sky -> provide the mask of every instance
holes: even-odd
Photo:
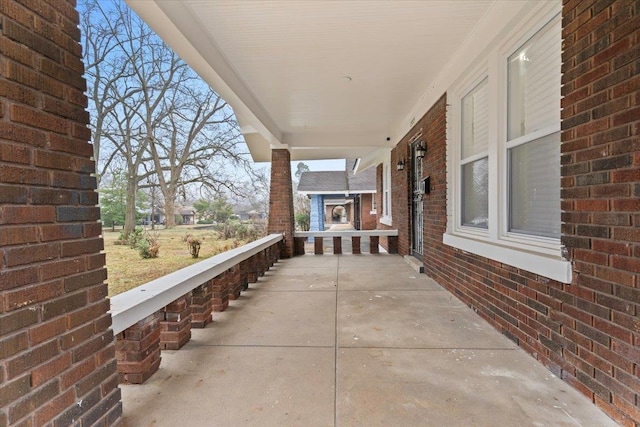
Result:
[[[345,171],[345,159],[334,159],[332,160],[317,160],[303,161],[302,163],[306,164],[309,167],[310,171]],[[292,166],[292,172],[297,170],[298,161],[291,162]]]

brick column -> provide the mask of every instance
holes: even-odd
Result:
[[[304,255],[305,253],[305,242],[306,238],[302,237],[297,237],[295,238],[294,239],[294,247],[295,255]]]
[[[388,242],[388,253],[391,254],[398,254],[399,241],[398,236],[389,236],[387,240]]]
[[[228,283],[228,294],[230,300],[235,300],[239,298],[243,288],[243,284],[241,280],[240,267],[239,265],[236,265],[227,270],[227,275],[226,275]]]
[[[352,253],[355,254],[361,254],[361,246],[360,248],[361,242],[361,237],[359,236],[352,236]]]
[[[191,339],[191,308],[190,304],[191,298],[191,294],[186,294],[165,307],[161,312],[162,318],[160,322],[160,347],[163,349],[175,350],[179,349]]]
[[[373,254],[378,254],[379,252],[379,236],[371,236],[370,239],[370,253]]]
[[[270,261],[270,265],[273,266],[276,262],[277,264],[279,252],[278,245],[273,245],[269,247]]]
[[[321,237],[316,237],[314,240],[314,254],[319,255],[317,254],[322,255],[323,253],[323,238]]]
[[[290,152],[286,149],[273,149],[272,154],[269,209],[268,230],[269,233],[284,233],[284,243],[281,249],[281,258],[291,258],[294,253],[293,249],[294,215]]]
[[[211,282],[212,288],[212,300],[213,310],[216,312],[220,312],[224,311],[228,308],[229,302],[229,288],[227,279],[226,275],[228,274],[224,273],[214,278]]]
[[[115,353],[115,339],[111,330],[110,306],[107,296],[105,261],[99,216],[93,155],[86,96],[78,13],[70,1],[31,0],[26,2],[0,0],[0,7],[0,151],[0,342],[0,425],[98,425],[115,424],[122,418]]]
[[[212,321],[213,302],[212,297],[212,284],[210,280],[208,282],[196,288],[192,291],[191,302],[191,313],[192,317],[191,324],[192,328],[203,328]]]
[[[342,238],[339,236],[335,237],[333,237],[333,253],[336,254],[342,254]]]
[[[258,278],[258,274],[257,257],[255,254],[254,256],[250,257],[248,261],[247,268],[247,279],[249,283],[253,283],[257,282]]]
[[[239,273],[241,288],[243,291],[248,289],[248,285],[249,281],[248,282],[249,265],[249,261],[248,259],[241,262],[240,263],[238,267],[239,269]]]
[[[160,348],[160,320],[162,316],[159,312],[151,315],[125,330],[117,335],[116,352],[118,379],[120,383],[131,384],[142,384],[154,373],[158,370],[161,361]]]

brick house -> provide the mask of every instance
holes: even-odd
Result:
[[[233,106],[254,160],[272,162],[269,230],[285,234],[284,256],[293,256],[293,213],[290,160],[361,157],[361,168],[376,167],[379,227],[399,229],[399,253],[419,259],[428,274],[549,369],[569,383],[622,425],[640,425],[640,2],[636,0],[492,1],[433,3],[344,2],[217,3],[128,0],[129,4]],[[89,130],[77,13],[72,0],[0,1],[0,425],[116,425],[122,421],[114,338],[105,282],[106,275]]]
[[[371,168],[357,174],[353,173],[358,162],[353,159],[346,159],[344,171],[313,171],[303,172],[298,183],[297,192],[310,198],[310,231],[324,231],[326,223],[349,223],[357,230],[370,230],[376,228],[377,218],[375,209],[376,197],[376,179],[375,170]]]

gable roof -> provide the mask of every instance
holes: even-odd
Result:
[[[308,194],[341,194],[376,193],[376,173],[375,168],[370,168],[355,174],[354,172],[356,161],[355,159],[346,159],[345,171],[324,171],[302,172],[297,189],[299,193]]]

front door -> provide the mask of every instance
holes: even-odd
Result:
[[[412,223],[411,227],[412,233],[412,249],[413,255],[421,259],[423,252],[423,203],[422,199],[423,195],[422,184],[422,157],[416,157],[416,148],[421,143],[419,139],[411,145],[411,149],[412,169],[411,173],[412,193],[412,213],[411,217]]]

